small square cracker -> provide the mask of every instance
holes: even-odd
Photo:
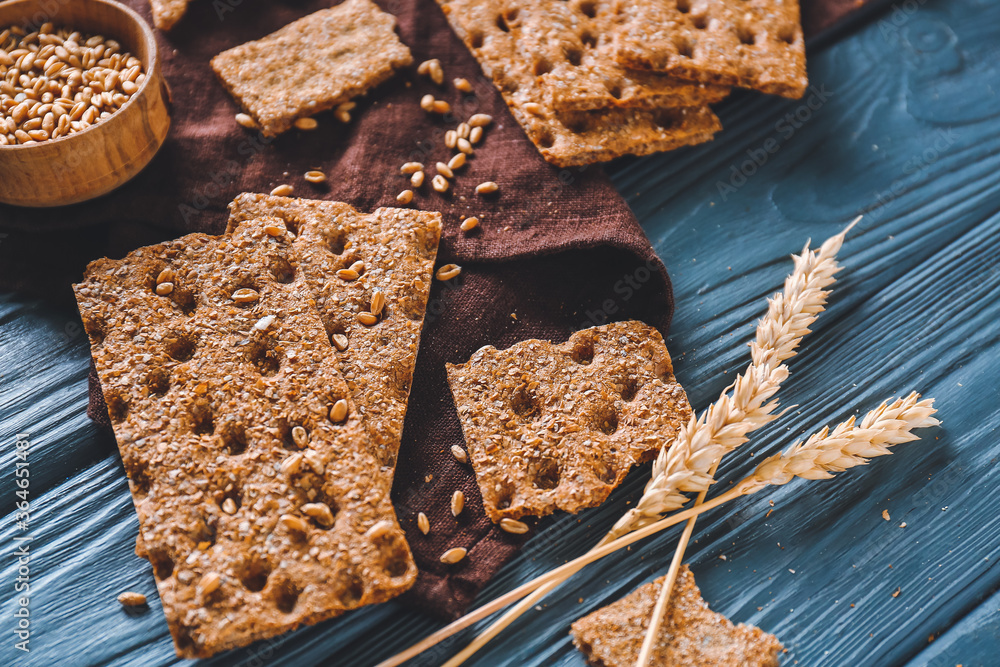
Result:
[[[644,155],[708,141],[722,128],[718,119],[707,106],[644,108],[609,108],[593,110],[558,110],[553,108],[551,90],[543,85],[544,77],[535,76],[535,63],[512,36],[513,27],[508,32],[498,28],[497,23],[502,17],[495,2],[476,2],[472,0],[438,0],[452,28],[479,61],[484,73],[492,78],[515,118],[546,160],[560,167],[575,166],[610,160],[627,154]]]
[[[706,83],[740,86],[795,99],[803,96],[808,84],[805,62],[805,51],[798,0],[615,0],[620,22],[615,29],[615,59],[626,67],[652,70]]]
[[[687,667],[778,667],[778,654],[784,649],[777,638],[755,627],[742,624],[736,626],[724,616],[711,611],[703,599],[689,568],[685,564],[680,571],[650,661],[651,665],[683,665]],[[664,576],[637,589],[625,597],[576,621],[572,626],[573,641],[577,648],[586,655],[589,664],[604,667],[632,667],[636,663],[655,604],[666,577]]]
[[[447,366],[448,378],[487,515],[496,523],[503,518],[546,515],[558,509],[573,512],[602,503],[635,463],[652,458],[692,414],[686,395],[674,378],[670,358],[659,332],[642,322],[630,321],[599,326],[574,333],[567,342],[557,345],[547,341],[527,340],[500,351],[490,345],[479,350],[465,364]]]
[[[381,208],[370,214],[360,212],[345,203],[243,193],[230,204],[230,231],[244,221],[267,216],[279,217],[296,236],[290,245],[294,263],[301,271],[327,333],[347,335],[348,347],[337,351],[340,369],[364,418],[364,425],[384,466],[394,466],[400,444],[404,420],[441,230],[441,213],[397,208]],[[382,291],[386,304],[377,324],[370,327],[357,322],[357,313],[368,310],[374,290]],[[345,281],[337,277],[337,270],[348,268],[358,260],[365,266],[357,280]]]
[[[203,657],[338,615],[344,611],[391,598],[411,586],[417,572],[389,498],[391,475],[376,457],[346,383],[337,370],[335,356],[300,275],[288,275],[290,239],[270,236],[264,227],[281,221],[266,218],[246,222],[229,235],[218,237],[194,234],[166,243],[138,249],[122,260],[103,259],[90,263],[83,282],[74,287],[140,522],[141,543],[151,563],[178,656]],[[341,398],[349,402],[349,415],[341,424],[330,421],[329,408]],[[333,525],[308,513],[303,506],[323,502],[333,511]],[[157,277],[170,268],[172,289],[156,293]],[[287,516],[306,528],[303,533],[280,518]],[[296,425],[305,428],[306,442],[292,434]],[[297,466],[287,462],[298,454]]]
[[[318,11],[294,22],[263,38],[234,47],[214,57],[211,63],[221,82],[247,113],[251,115],[266,136],[275,136],[291,128],[296,119],[316,114],[362,94],[391,77],[395,70],[413,62],[410,52],[394,32],[396,17],[382,11],[369,0],[347,0],[332,8]]]

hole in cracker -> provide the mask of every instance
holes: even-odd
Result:
[[[116,389],[106,389],[104,393],[105,402],[108,410],[109,417],[112,423],[118,423],[123,421],[127,417],[129,408],[128,404],[122,393]]]
[[[164,549],[160,548],[147,549],[148,560],[152,564],[155,579],[162,580],[169,578],[172,574],[174,569],[174,561]]]
[[[495,21],[497,28],[504,32],[509,32],[510,28],[504,16],[501,14],[496,17],[496,21]]]
[[[513,488],[508,484],[501,484],[500,489],[496,493],[496,504],[497,508],[502,510],[510,508],[512,506],[515,493]]]
[[[345,250],[347,242],[347,236],[343,229],[338,228],[324,233],[324,240],[328,249],[335,255],[341,255]]]
[[[245,426],[243,424],[232,419],[229,419],[222,423],[218,429],[219,433],[220,442],[224,450],[231,456],[242,454],[246,449],[248,444]]]
[[[291,263],[286,258],[277,255],[269,257],[269,271],[276,282],[284,284],[290,283],[294,280],[295,274],[295,270]]]
[[[564,127],[571,132],[575,134],[583,134],[591,129],[590,122],[590,117],[585,113],[565,113],[560,119]]]
[[[662,108],[654,111],[653,116],[653,121],[660,129],[667,130],[679,124],[682,119],[678,112],[670,108]]]
[[[550,148],[554,145],[555,141],[553,134],[548,129],[542,128],[537,134],[536,140],[539,147],[546,149]]]
[[[552,67],[548,60],[544,58],[538,58],[533,65],[533,71],[535,76],[541,76],[551,71]]]
[[[692,16],[691,20],[693,27],[699,30],[703,30],[707,28],[708,24],[708,14],[697,14],[699,15]]]
[[[270,592],[270,596],[278,610],[286,614],[290,613],[294,610],[301,592],[300,587],[289,579],[282,579],[274,584]]]
[[[572,66],[579,66],[581,63],[583,55],[582,49],[572,45],[570,46],[565,46],[563,50],[566,59]]]
[[[579,11],[583,14],[589,18],[594,18],[596,15],[596,3],[592,0],[581,0],[578,6]]]
[[[514,390],[510,401],[512,410],[523,419],[530,419],[540,413],[540,402],[536,394],[525,384],[521,384]]]
[[[676,36],[674,42],[674,44],[678,54],[680,57],[689,58],[693,57],[693,45],[685,36]]]
[[[742,25],[737,28],[737,35],[742,45],[753,45],[756,41],[756,37],[749,27]]]
[[[593,360],[595,352],[593,339],[590,336],[576,341],[571,351],[571,357],[574,362],[585,365],[590,364]]]
[[[356,606],[361,603],[365,593],[364,581],[356,574],[351,573],[342,581],[341,590],[341,601],[345,606],[352,607]]]
[[[194,355],[197,344],[197,338],[193,333],[187,332],[169,332],[166,336],[164,341],[166,353],[176,361],[183,362],[190,360]]]
[[[399,534],[391,534],[381,547],[382,561],[383,568],[388,575],[393,578],[401,577],[407,574],[409,570],[409,565],[408,550],[405,542]]]
[[[483,33],[477,30],[475,30],[470,32],[469,39],[469,44],[472,49],[480,49],[483,45]]]
[[[217,527],[215,517],[200,517],[191,525],[190,536],[191,540],[196,544],[202,545],[206,543],[210,546],[215,544],[217,536]]]
[[[622,90],[621,86],[616,83],[605,84],[605,85],[608,92],[613,98],[617,99],[621,99],[622,94]]]
[[[195,400],[192,405],[190,410],[191,424],[191,430],[196,435],[211,435],[214,431],[214,414],[208,399],[202,397]]]
[[[623,400],[627,402],[633,401],[642,385],[636,377],[632,376],[627,376],[620,381],[617,386]]]
[[[506,22],[509,27],[515,25],[519,17],[519,9],[516,7],[506,9],[503,15]]]
[[[296,451],[300,449],[293,436],[293,428],[302,424],[291,421],[284,417],[282,417],[276,420],[275,425],[281,445],[286,450]],[[308,436],[308,429],[305,429],[307,434]]]
[[[244,352],[244,359],[256,368],[262,376],[271,376],[278,372],[280,365],[279,355],[276,350],[277,342],[274,338],[264,335],[254,335],[245,347]]]
[[[559,466],[556,460],[545,456],[544,458],[534,459],[528,462],[528,476],[533,487],[543,490],[548,490],[556,488],[559,484],[560,478]]]
[[[678,12],[685,14],[689,12],[691,8],[690,4],[690,0],[676,0],[676,8]]]
[[[166,370],[162,368],[154,368],[147,373],[145,380],[146,385],[151,393],[159,396],[164,394],[169,390],[170,382],[170,373]]]
[[[255,592],[262,591],[266,586],[272,570],[271,565],[266,561],[256,556],[252,555],[243,560],[237,569],[236,573],[243,586],[248,590]]]
[[[791,24],[787,24],[778,29],[778,39],[787,44],[791,44],[795,42],[796,38],[796,27]]]
[[[170,295],[171,299],[180,310],[186,314],[190,314],[195,310],[196,304],[196,296],[193,290],[189,288],[180,285],[176,285]]]
[[[605,405],[598,408],[592,418],[592,423],[594,428],[608,435],[610,435],[617,431],[619,424],[619,420],[617,412],[612,405]]]
[[[664,384],[668,384],[674,382],[675,380],[670,362],[665,360],[657,362],[654,370],[655,374]]]
[[[191,630],[187,626],[179,625],[174,629],[174,638],[177,649],[183,654],[189,654],[195,652],[198,648],[196,643],[190,634]]]
[[[591,48],[596,48],[598,44],[598,38],[594,34],[589,31],[584,31],[580,37],[582,42],[586,47]]]
[[[615,486],[617,479],[617,473],[615,468],[613,459],[609,456],[604,456],[597,464],[595,468],[595,473],[600,481],[605,484],[611,486]]]

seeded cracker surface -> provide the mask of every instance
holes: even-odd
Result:
[[[704,600],[687,565],[681,567],[650,662],[657,667],[778,667],[778,655],[783,647],[776,637],[755,627],[742,624],[736,626],[725,617],[710,610]],[[655,604],[666,577],[661,578],[639,588],[627,596],[575,622],[572,626],[573,643],[586,655],[589,664],[598,667],[632,667],[636,663]]]
[[[203,657],[393,597],[412,585],[417,572],[389,499],[391,473],[376,458],[316,310],[307,302],[308,286],[300,273],[288,274],[291,236],[271,237],[264,228],[281,221],[276,218],[248,221],[227,236],[190,235],[174,241],[137,250],[124,259],[94,261],[75,290],[139,518],[141,538],[151,563],[176,650],[181,657]],[[330,420],[330,408],[343,398],[349,413],[342,423]]]
[[[626,67],[649,69],[700,82],[746,87],[791,98],[801,98],[807,87],[804,44],[798,0],[704,0],[698,3],[687,0],[631,0],[617,2],[621,17],[615,32],[615,58]]]
[[[276,197],[244,193],[230,204],[230,230],[244,221],[269,216],[280,218],[297,236],[291,245],[292,259],[301,272],[327,333],[347,336],[347,349],[337,351],[340,371],[347,382],[381,462],[386,466],[395,466],[441,229],[441,213],[384,207],[366,215],[345,203]],[[357,314],[368,311],[376,288],[386,300],[377,324],[369,327],[357,321]],[[365,266],[356,280],[342,280],[336,273],[360,260]]]
[[[484,41],[496,42],[490,50],[509,49],[528,62],[548,105],[558,111],[629,107],[656,109],[667,106],[692,107],[718,102],[728,94],[729,87],[706,85],[647,71],[628,70],[617,65],[614,60],[611,29],[616,18],[611,2],[596,3],[592,0],[571,0],[567,2],[553,2],[549,0],[528,0],[514,4],[501,2],[490,3],[495,9],[498,19],[478,21],[475,26]],[[469,13],[471,4],[482,4],[473,0],[448,0],[452,12]],[[482,13],[476,13],[475,17],[486,19]]]
[[[153,20],[156,28],[164,31],[168,31],[182,18],[185,13],[190,0],[151,0]]]
[[[395,32],[396,20],[368,0],[347,0],[340,5],[313,13],[259,40],[246,43],[223,52],[212,59],[212,66],[224,86],[267,136],[274,136],[291,128],[296,119],[311,116],[362,94],[389,78],[396,69],[409,65],[412,60],[409,49],[400,42]]]
[[[555,345],[547,341],[527,340],[501,351],[489,345],[477,351],[466,364],[447,366],[449,381],[487,515],[493,520],[545,515],[561,509],[572,513],[602,503],[635,463],[651,458],[692,414],[685,392],[674,378],[670,358],[659,332],[637,320],[600,326],[575,333],[566,343]]]
[[[532,3],[522,8],[509,7],[506,11],[509,21],[502,16],[504,5],[494,2],[478,2],[474,0],[437,0],[452,28],[479,61],[485,75],[492,78],[515,118],[546,160],[561,167],[574,166],[609,160],[628,154],[643,155],[707,141],[722,128],[717,117],[707,106],[644,108],[611,108],[595,110],[560,111],[553,107],[553,97],[561,99],[557,85],[543,84],[545,77],[536,77],[536,62],[526,49],[531,48],[551,49],[544,34],[536,36],[537,44],[529,47],[520,28],[521,22],[528,26],[547,25],[550,18],[541,4]],[[533,12],[541,12],[540,16],[526,19]]]

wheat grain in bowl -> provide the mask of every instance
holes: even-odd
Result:
[[[48,22],[31,33],[16,24],[0,31],[0,145],[22,145],[42,142],[82,131],[108,118],[121,108],[139,89],[145,78],[142,63],[117,41],[103,35],[86,34],[67,26],[58,27]]]

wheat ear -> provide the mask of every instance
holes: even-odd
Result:
[[[853,417],[830,432],[826,429],[795,445],[786,452],[766,459],[748,476],[724,493],[704,503],[646,525],[605,544],[514,589],[426,638],[412,647],[380,663],[377,667],[395,667],[460,630],[494,613],[551,582],[558,582],[590,563],[645,538],[742,496],[752,494],[770,485],[783,485],[797,477],[813,480],[832,478],[834,473],[867,463],[870,458],[891,453],[890,446],[918,439],[912,430],[940,424],[934,417],[933,399],[922,400],[915,392],[906,398],[883,404],[864,418],[859,428]]]
[[[823,243],[817,252],[810,252],[808,241],[800,256],[793,255],[795,269],[785,282],[783,292],[774,295],[768,302],[768,314],[758,322],[755,341],[750,344],[753,367],[772,369],[796,354],[796,349],[818,315],[824,310],[828,293],[825,289],[834,282],[833,276],[841,269],[835,260],[846,234],[861,220],[859,215],[842,232]],[[687,522],[671,561],[665,581],[660,590],[635,667],[647,667],[652,653],[687,546],[692,536],[696,521],[696,516]],[[700,491],[695,501],[695,506],[702,504],[707,494],[707,488]],[[721,462],[721,456],[713,464],[708,473],[713,479]]]

